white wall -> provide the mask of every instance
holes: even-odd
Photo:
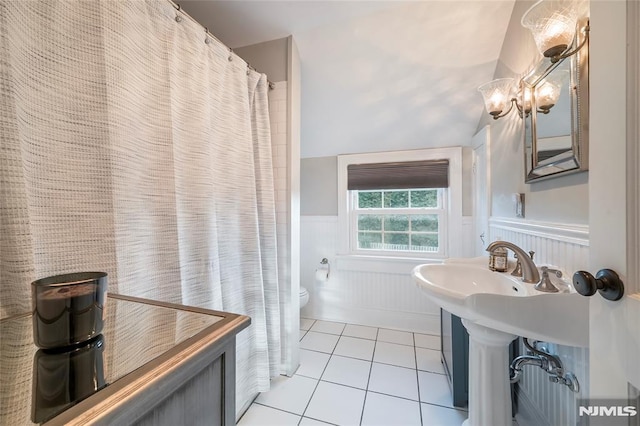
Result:
[[[291,186],[289,178],[290,170],[288,162],[289,141],[288,134],[288,81],[275,82],[275,88],[269,91],[269,105],[272,142],[272,154],[274,174],[276,213],[277,249],[278,257],[278,276],[282,311],[281,318],[282,347],[283,351],[290,350],[286,342],[295,337],[286,331],[291,329],[290,324],[298,324],[299,318],[292,318],[293,314],[297,314],[297,304],[293,309],[287,305],[292,301],[292,295],[298,293],[292,290],[293,280],[297,275],[293,276],[291,265],[292,254],[291,233],[291,209],[290,200]],[[298,352],[296,347],[293,363],[298,364]],[[291,366],[284,366],[283,373],[291,373]]]
[[[302,310],[301,315],[305,317],[411,331],[430,334],[439,334],[439,308],[421,293],[411,277],[411,269],[424,261],[388,261],[355,259],[338,255],[339,236],[337,216],[302,216],[301,225],[301,284],[310,292],[310,301]],[[330,261],[330,272],[328,282],[315,281],[315,271],[324,257]]]
[[[299,297],[300,291],[300,144],[301,122],[301,82],[300,59],[298,49],[293,37],[289,36],[287,40],[287,76],[288,80],[287,93],[288,106],[287,115],[287,181],[289,186],[288,197],[288,204],[289,244],[290,250],[288,262],[288,268],[290,272],[289,301],[289,311],[285,311],[284,320],[284,331],[287,341],[283,341],[284,347],[291,352],[289,357],[292,361],[287,367],[286,374],[292,376],[299,364],[299,347],[297,343],[299,339],[298,333],[300,321]]]

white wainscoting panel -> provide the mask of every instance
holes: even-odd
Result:
[[[540,344],[550,352],[560,358],[566,371],[573,372],[578,379],[581,388],[579,393],[574,393],[566,386],[549,382],[548,376],[542,369],[532,366],[526,366],[520,384],[519,395],[523,397],[519,399],[522,414],[533,412],[538,416],[532,421],[523,421],[518,415],[517,419],[519,426],[572,425],[577,425],[578,398],[589,398],[589,349],[551,344]],[[526,348],[521,344],[521,354],[525,354]],[[540,417],[546,422],[540,423]]]
[[[410,273],[416,265],[428,262],[417,260],[384,260],[359,257],[338,255],[338,216],[301,216],[301,285],[310,292],[310,302],[302,309],[301,316],[325,320],[337,321],[432,334],[440,334],[439,308],[425,297],[413,281]],[[315,281],[315,270],[323,258],[328,258],[330,265],[329,279],[325,282]]]
[[[547,374],[538,367],[525,366],[523,375],[519,385],[519,410],[517,419],[520,426],[573,425],[577,424],[577,399],[589,397],[589,352],[587,348],[579,348],[554,344],[544,343],[547,351],[560,357],[566,370],[574,373],[578,379],[581,388],[579,393],[574,393],[566,386],[549,382]],[[570,277],[577,270],[587,270],[589,255],[589,237],[588,226],[546,223],[502,218],[490,218],[490,242],[499,239],[511,242],[527,251],[532,250],[536,251],[534,259],[537,265],[554,265],[563,271],[566,277]],[[525,353],[526,348],[521,344],[521,354]]]
[[[499,218],[491,218],[489,222],[490,232],[489,242],[499,239],[514,243],[526,251],[535,250],[534,260],[537,265],[553,265],[558,267],[564,272],[571,275],[578,270],[584,270],[588,268],[589,246],[588,225],[576,225],[558,224]]]

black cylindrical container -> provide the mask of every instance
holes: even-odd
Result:
[[[34,344],[43,349],[49,349],[65,347],[79,344],[93,338],[102,332],[104,323],[104,309],[107,287],[107,274],[103,272],[80,272],[54,276],[34,281],[32,287]]]
[[[78,402],[88,397],[106,385],[104,374],[103,354],[104,350],[104,340],[102,334],[82,345],[66,351],[60,350],[38,350],[34,356],[33,373],[32,410],[32,421],[36,423],[45,422]]]

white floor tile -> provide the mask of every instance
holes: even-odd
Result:
[[[356,337],[365,339],[376,340],[378,332],[378,329],[374,327],[363,326],[357,325],[348,324],[343,331],[342,335],[345,336]]]
[[[441,361],[441,356],[440,351],[429,349],[420,348],[416,347],[416,354],[417,366],[418,370],[427,371],[440,374],[445,374],[444,368]]]
[[[420,401],[449,407],[453,407],[452,402],[452,395],[445,375],[438,374],[421,371],[418,371],[418,375],[420,391]]]
[[[288,426],[296,426],[302,417],[276,409],[258,404],[252,404],[251,406],[239,421],[238,426],[273,426],[277,425]]]
[[[271,390],[260,394],[255,401],[260,404],[297,414],[302,415],[316,387],[317,380],[301,376],[295,375],[291,378],[280,376],[272,380],[271,385]]]
[[[371,426],[375,425],[384,426],[392,425],[396,426],[415,425],[421,425],[420,406],[418,402],[370,392],[368,392],[366,398],[362,422],[361,426]]]
[[[322,377],[322,381],[326,381],[354,387],[366,390],[367,386],[371,367],[371,362],[358,359],[344,357],[333,355],[330,360]]]
[[[300,318],[300,329],[308,331],[312,326],[316,320],[304,318]]]
[[[345,328],[346,324],[344,323],[333,322],[317,320],[309,330],[312,331],[326,333],[330,334],[341,335],[344,328]]]
[[[329,360],[330,355],[326,353],[322,353],[303,349],[300,349],[300,365],[296,373],[298,375],[304,376],[316,379],[320,378]]]
[[[304,415],[316,419],[338,425],[358,425],[360,421],[366,391],[325,382],[320,382]]]
[[[389,365],[373,363],[368,390],[385,394],[411,399],[417,401],[418,399],[418,386],[416,374],[416,370]]]
[[[441,350],[441,337],[436,335],[430,335],[424,334],[414,333],[415,342],[415,346],[418,347],[432,349],[437,350]]]
[[[468,416],[466,412],[454,409],[446,408],[423,403],[422,405],[422,412],[423,426],[460,426],[467,417]]]
[[[305,349],[328,353],[332,353],[340,336],[330,334],[320,333],[309,331],[300,342],[300,348]]]
[[[410,368],[416,368],[415,353],[413,346],[408,346],[391,343],[382,342],[378,341],[375,348],[375,352],[373,360],[375,362],[390,364]]]
[[[305,330],[301,329],[299,331],[299,340],[302,340],[308,331],[309,330]]]
[[[357,338],[341,336],[333,354],[356,358],[371,361],[373,357],[375,341]]]
[[[377,340],[379,341],[400,344],[414,346],[413,333],[393,330],[385,329],[379,329]]]
[[[272,390],[260,395],[237,425],[242,426],[277,426],[298,425],[303,426],[350,425],[419,425],[421,421],[423,426],[458,426],[467,418],[467,411],[452,408],[452,399],[440,357],[440,336],[302,318],[300,322],[300,366],[292,379],[282,376],[272,380]]]
[[[327,425],[331,426],[331,424],[312,419],[305,417],[304,416],[299,424],[301,426],[325,426]]]

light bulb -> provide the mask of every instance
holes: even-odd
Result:
[[[482,85],[478,88],[482,95],[484,100],[486,109],[492,116],[496,117],[505,109],[511,98],[510,97],[513,80],[512,78],[505,78],[501,79],[497,79]]]
[[[523,15],[521,23],[525,27],[531,30],[533,36],[539,51],[544,57],[553,57],[562,54],[572,43],[574,37],[578,13],[576,6],[573,1],[541,0],[536,3]]]

